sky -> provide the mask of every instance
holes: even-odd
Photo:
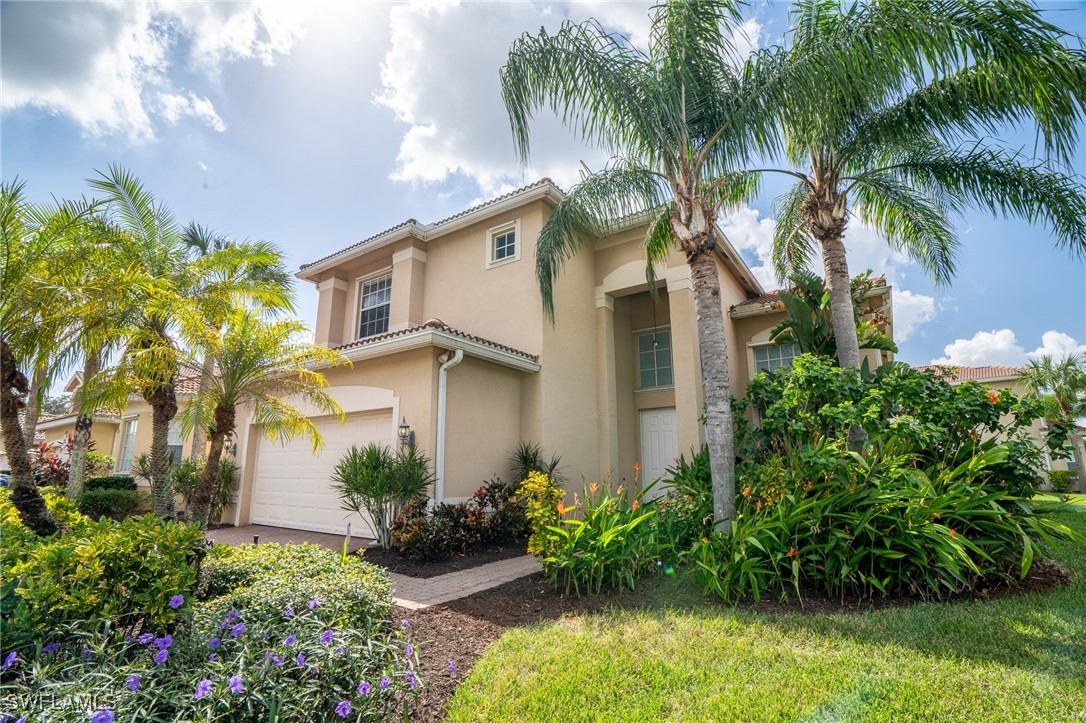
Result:
[[[547,175],[564,188],[576,182],[582,162],[597,170],[607,161],[601,150],[585,147],[549,113],[539,113],[532,129],[532,165],[519,167],[499,90],[498,73],[512,42],[523,32],[554,31],[562,21],[594,18],[640,47],[647,41],[649,2],[453,2],[362,3],[44,2],[0,2],[0,70],[1,76],[0,171],[5,182],[19,177],[34,200],[90,195],[86,180],[113,163],[130,169],[183,223],[193,220],[230,237],[273,241],[282,247],[292,268],[323,256],[410,218],[429,223]],[[1057,245],[1047,227],[970,212],[957,224],[962,246],[952,284],[937,288],[916,265],[890,249],[873,231],[853,222],[845,238],[853,274],[869,267],[892,283],[898,359],[912,364],[1019,365],[1040,354],[1086,351],[1086,264]],[[784,186],[768,181],[757,201],[720,222],[766,289],[779,287],[767,261],[773,232],[772,199]],[[787,2],[754,1],[736,45],[753,48],[781,42],[788,25]],[[1086,0],[1041,3],[1050,22],[1086,35]],[[299,284],[299,316],[312,326],[318,297],[310,284]],[[1032,153],[1034,136],[1030,129],[1006,129],[999,142]],[[1075,171],[1086,174],[1086,152],[1078,152]]]

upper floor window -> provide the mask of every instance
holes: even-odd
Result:
[[[674,386],[671,340],[669,329],[641,334],[637,336],[639,385],[641,389]]]
[[[487,235],[487,267],[513,261],[520,258],[519,232],[520,228],[519,221],[516,221],[488,230]]]
[[[799,346],[794,343],[785,343],[778,346],[772,344],[754,347],[755,372],[772,372],[781,367],[791,366],[793,359],[801,354]]]
[[[361,292],[361,304],[359,334],[359,338],[364,338],[388,332],[390,314],[392,274],[363,282]]]

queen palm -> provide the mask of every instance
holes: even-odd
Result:
[[[244,407],[266,436],[273,441],[288,440],[300,435],[309,436],[316,451],[323,441],[309,414],[334,415],[343,420],[343,411],[326,390],[327,382],[324,376],[313,369],[345,363],[340,352],[303,340],[309,331],[297,320],[274,320],[262,309],[236,305],[225,313],[222,328],[214,329],[204,324],[185,330],[198,350],[213,361],[217,372],[180,415],[184,429],[207,423],[200,410],[212,410],[209,432],[210,446],[207,462],[193,498],[191,520],[206,526],[225,442],[236,430],[238,409]],[[292,397],[307,404],[312,410],[303,411],[288,401]]]
[[[844,244],[847,224],[853,216],[877,230],[893,248],[912,258],[941,284],[952,278],[958,241],[951,219],[967,207],[1044,222],[1076,255],[1086,253],[1086,195],[1079,179],[1058,169],[1072,159],[1086,95],[1086,60],[1078,39],[1045,22],[1033,4],[1012,0],[946,3],[933,0],[910,0],[842,6],[822,0],[803,0],[794,4],[788,64],[798,70],[789,75],[797,101],[779,107],[790,168],[770,169],[799,179],[778,201],[774,258],[780,278],[805,265],[816,248],[820,253],[831,298],[833,325],[841,366],[859,368],[860,357],[849,291],[849,273]],[[997,134],[1004,124],[1035,123],[1048,156],[1046,166],[978,137],[984,133]],[[833,75],[846,67],[849,83],[819,82],[821,74]]]
[[[632,214],[644,214],[649,223],[645,239],[648,278],[654,282],[654,269],[674,248],[682,251],[689,266],[696,311],[706,407],[705,424],[710,451],[715,515],[724,529],[734,516],[734,452],[723,313],[715,254],[718,243],[717,219],[723,211],[749,198],[755,189],[750,176],[736,171],[747,157],[775,148],[774,122],[769,112],[780,86],[778,54],[761,53],[740,67],[729,36],[739,21],[738,1],[670,2],[654,9],[648,50],[638,50],[593,21],[563,24],[556,34],[525,35],[514,43],[501,74],[502,94],[510,117],[515,145],[523,162],[529,157],[529,123],[536,108],[552,107],[579,136],[614,155],[607,168],[596,173],[584,172],[581,179],[556,206],[541,230],[537,244],[536,271],[545,309],[554,322],[554,282],[564,263],[589,241]]]

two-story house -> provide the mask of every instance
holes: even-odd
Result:
[[[239,433],[239,458],[244,470],[233,521],[332,531],[365,529],[365,523],[343,512],[329,482],[334,466],[347,449],[373,442],[395,446],[405,428],[433,462],[437,481],[432,496],[439,501],[463,500],[494,474],[507,477],[507,456],[520,441],[537,442],[561,457],[565,475],[576,484],[611,474],[634,484],[634,462],[640,462],[642,481],[657,479],[680,453],[701,446],[703,397],[694,306],[688,265],[678,251],[657,269],[658,291],[653,296],[646,281],[643,249],[646,221],[634,218],[608,236],[594,239],[565,265],[555,287],[555,323],[544,315],[534,264],[536,237],[563,192],[545,179],[438,222],[423,224],[412,219],[302,267],[297,277],[314,284],[319,295],[315,341],[341,350],[353,365],[326,370],[331,392],[348,416],[345,424],[331,417],[313,419],[324,437],[323,449],[315,454],[305,438],[284,445],[267,441],[255,424]],[[787,363],[796,350],[772,346],[767,332],[782,316],[731,244],[722,237],[716,251],[734,395],[741,395],[755,370]]]

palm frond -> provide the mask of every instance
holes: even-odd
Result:
[[[802,209],[808,195],[808,186],[801,182],[794,185],[785,193],[775,199],[773,209],[777,220],[772,251],[772,262],[778,279],[783,280],[805,270],[815,249],[815,243],[807,228]]]

